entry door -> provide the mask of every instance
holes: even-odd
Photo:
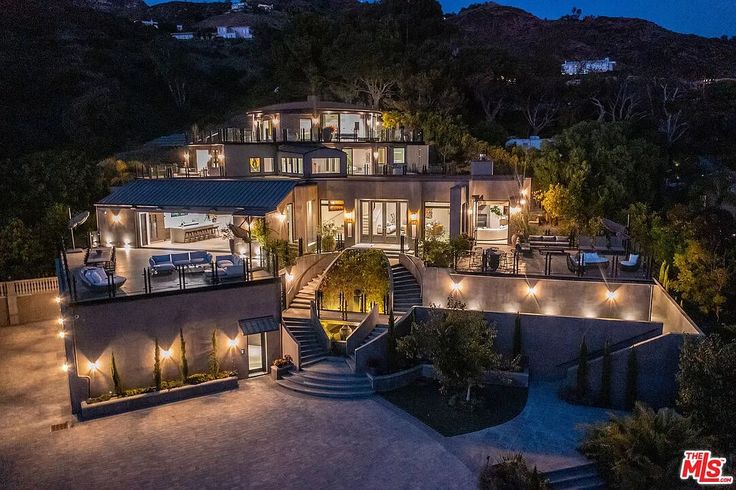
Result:
[[[362,241],[373,243],[397,243],[405,225],[406,204],[394,201],[361,201],[361,229]]]
[[[256,334],[251,334],[247,336],[248,356],[248,367],[249,373],[262,372],[266,370],[266,354],[265,350],[266,346],[265,337],[265,333],[258,333]]]

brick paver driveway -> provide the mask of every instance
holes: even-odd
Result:
[[[342,401],[303,397],[281,389],[266,377],[243,382],[239,390],[77,424],[69,429],[51,433],[50,425],[70,419],[65,379],[60,370],[62,344],[52,323],[28,326],[0,328],[0,471],[0,488],[140,488],[165,487],[212,488],[372,488],[474,488],[477,475],[443,446],[441,438],[377,399]]]

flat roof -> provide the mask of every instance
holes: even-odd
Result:
[[[340,102],[316,100],[316,101],[306,100],[300,101],[288,102],[269,105],[247,111],[247,114],[269,112],[299,112],[312,113],[316,110],[321,112],[328,111],[346,111],[380,113],[381,111],[364,106]]]
[[[266,213],[274,210],[301,181],[294,179],[238,179],[216,178],[212,179],[195,177],[197,178],[148,179],[137,179],[116,189],[109,195],[97,202],[95,206],[131,206],[152,207],[164,209],[200,209],[222,211],[231,211],[244,215],[262,216]]]

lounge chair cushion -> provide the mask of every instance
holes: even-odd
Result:
[[[635,266],[639,259],[639,255],[637,254],[630,254],[627,260],[623,261],[620,262],[621,265],[626,266]]]

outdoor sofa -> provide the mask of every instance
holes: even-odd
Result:
[[[635,272],[639,269],[640,265],[640,255],[636,254],[630,254],[625,261],[619,261],[620,269],[625,272]]]
[[[570,246],[570,242],[569,237],[565,236],[543,235],[530,235],[528,241],[529,245],[534,248],[544,248],[549,247],[562,248],[566,248]]]
[[[149,265],[155,273],[171,273],[178,267],[186,267],[209,264],[212,260],[212,255],[205,251],[196,251],[192,252],[185,252],[150,256],[149,261]]]
[[[223,255],[221,256],[216,256],[215,263],[218,279],[242,278],[244,275],[244,261],[239,255]]]

